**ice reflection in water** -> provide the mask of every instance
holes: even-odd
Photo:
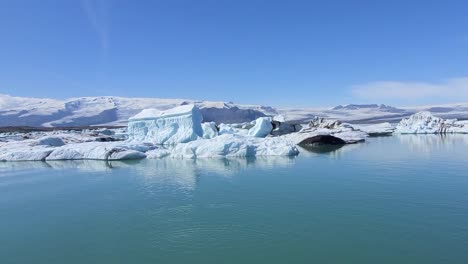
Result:
[[[175,159],[171,158],[153,159],[148,159],[132,161],[111,161],[89,160],[48,161],[0,162],[0,173],[3,169],[11,174],[14,170],[21,171],[35,169],[77,170],[79,171],[93,173],[104,172],[117,169],[125,170],[134,175],[143,179],[148,184],[166,184],[175,185],[181,188],[190,189],[196,188],[197,175],[202,171],[216,174],[217,176],[228,177],[248,168],[258,168],[269,169],[277,167],[286,167],[294,165],[295,157],[281,157],[274,156],[270,157],[243,158],[201,159]]]

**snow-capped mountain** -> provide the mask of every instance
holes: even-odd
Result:
[[[41,126],[52,127],[77,126],[108,125],[126,125],[128,118],[147,108],[153,108],[164,110],[187,104],[194,104],[199,107],[205,122],[213,121],[217,123],[235,123],[248,122],[264,116],[273,116],[279,114],[283,115],[286,121],[307,122],[318,116],[353,123],[359,123],[398,122],[402,119],[420,111],[430,111],[433,115],[447,119],[454,118],[463,120],[468,118],[468,103],[429,106],[409,107],[396,107],[380,104],[367,104],[363,105],[355,104],[342,105],[326,108],[281,108],[277,109],[270,106],[248,105],[242,105],[229,102],[218,102],[181,99],[137,98],[120,97],[112,96],[71,98],[62,100],[58,99],[17,97],[0,94],[0,127],[11,126],[30,126],[37,127]]]
[[[408,117],[413,114],[422,111],[427,111],[437,116],[444,118],[468,119],[468,103],[455,104],[432,106],[404,107],[397,107],[381,104],[355,104],[341,105],[330,108],[294,108],[278,109],[277,112],[283,115],[287,120],[306,121],[310,120],[317,116],[353,123],[368,123],[391,122],[397,123],[402,119]]]
[[[125,125],[129,117],[134,115],[146,108],[155,108],[161,110],[166,110],[181,105],[190,104],[194,104],[198,106],[204,117],[204,121],[208,121],[231,123],[247,122],[269,114],[275,114],[273,108],[258,106],[245,106],[232,103],[174,99],[146,98],[132,98],[108,96],[98,97],[87,97],[73,98],[61,100],[57,99],[16,97],[6,95],[0,95],[0,126],[44,126],[53,127],[76,126],[103,125]]]
[[[394,113],[401,112],[405,112],[405,110],[383,104],[378,105],[378,104],[350,104],[346,105],[340,105],[332,108],[331,110],[339,111],[342,110],[360,110],[367,109],[376,110],[384,112],[390,112]]]

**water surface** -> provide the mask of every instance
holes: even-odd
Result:
[[[321,149],[311,152],[302,151],[297,158],[270,157],[253,159],[145,160],[133,162],[72,161],[64,162],[0,162],[0,263],[314,263],[468,263],[468,135],[436,136],[409,136],[372,138],[365,143],[347,146],[337,149]]]

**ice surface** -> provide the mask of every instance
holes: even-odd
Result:
[[[54,148],[49,146],[41,145],[37,145],[37,142],[34,140],[23,140],[25,141],[1,142],[0,145],[0,161],[39,161],[43,160],[52,152]]]
[[[260,118],[256,119],[254,127],[250,128],[248,132],[249,137],[250,136],[257,137],[265,137],[270,134],[271,130],[272,132],[273,127],[271,123],[271,118],[263,117]]]
[[[85,143],[78,143],[65,145],[54,149],[46,158],[46,160],[79,160],[84,159],[107,160],[132,159],[139,159],[147,157],[141,150],[148,150],[148,148],[143,145],[129,145],[118,142],[87,142]]]
[[[221,123],[219,126],[219,135],[228,134],[234,134],[236,131],[233,127],[232,125]]]
[[[365,132],[372,136],[384,135],[388,135],[392,134],[395,129],[395,127],[386,121],[385,123],[374,124],[370,125],[357,125],[353,124],[352,127],[358,130],[364,131]]]
[[[39,139],[38,138],[37,144],[39,145],[56,146],[54,147],[61,146],[65,145],[64,141],[61,138],[57,137],[46,136]]]
[[[203,134],[203,138],[208,139],[212,138],[218,135],[218,131],[216,127],[216,123],[214,122],[205,122],[207,123],[202,123]]]
[[[170,155],[175,158],[194,158],[201,157],[205,158],[212,157],[241,157],[264,156],[290,156],[297,155],[299,152],[296,146],[290,141],[283,138],[276,137],[264,138],[249,137],[233,134],[226,134],[210,139],[203,139],[176,145]]]
[[[185,105],[164,111],[160,111],[156,109],[146,109],[129,119],[128,130],[129,140],[135,142],[147,142],[157,144],[172,144],[183,143],[195,140],[203,136],[203,130],[201,124],[203,118],[197,107],[193,105]]]
[[[430,112],[424,111],[415,114],[406,119],[403,119],[397,126],[395,132],[402,134],[433,134],[456,133],[468,133],[468,124],[463,121],[458,121],[455,119],[448,119],[446,120],[442,118],[433,116]]]
[[[350,124],[342,123],[339,121],[316,117],[309,124],[304,127],[301,131],[281,136],[288,139],[297,144],[308,138],[320,135],[329,135],[337,137],[343,140],[348,144],[350,144],[364,141],[368,134],[362,131],[354,129]]]

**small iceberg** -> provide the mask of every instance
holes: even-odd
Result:
[[[435,134],[458,133],[468,133],[468,121],[459,121],[456,119],[444,119],[439,117],[433,116],[429,111],[422,111],[424,112],[419,112],[407,118],[400,121],[395,130],[396,133],[403,134]]]

